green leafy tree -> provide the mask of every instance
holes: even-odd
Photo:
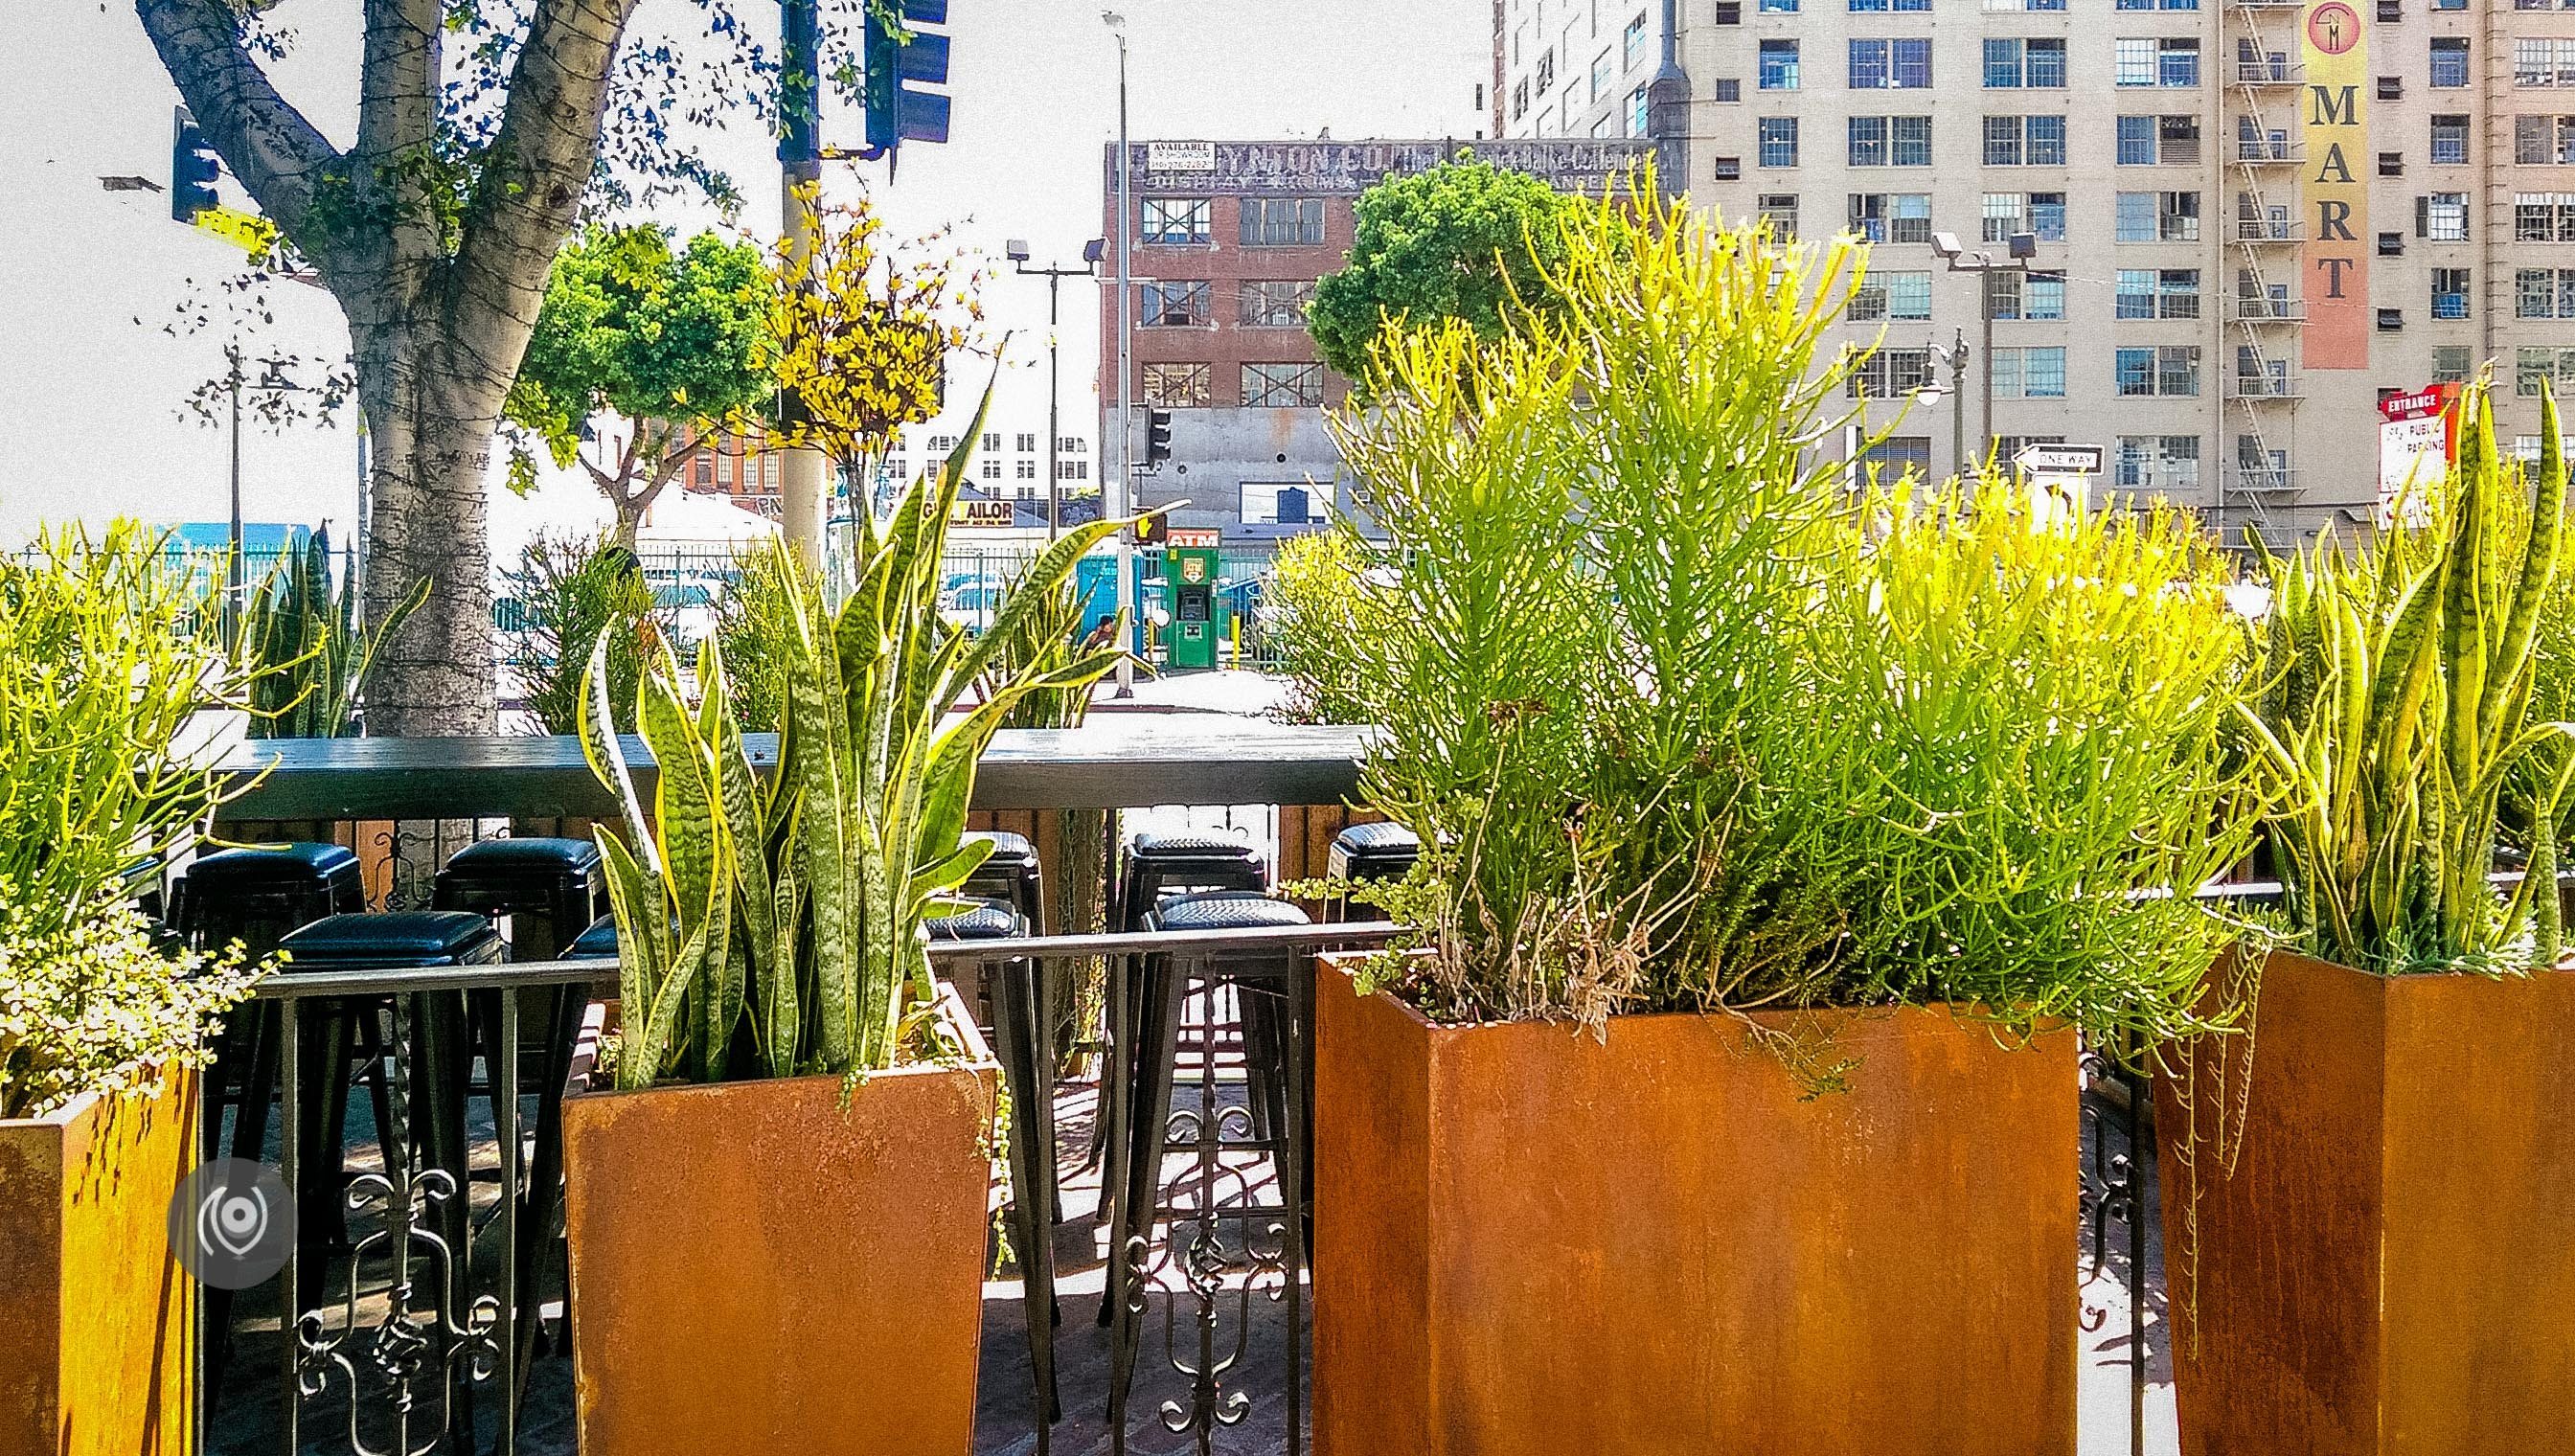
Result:
[[[1544,309],[1551,292],[1545,276],[1564,262],[1563,223],[1578,199],[1556,191],[1537,178],[1461,155],[1459,159],[1418,174],[1388,179],[1367,189],[1356,202],[1353,244],[1343,268],[1319,281],[1307,320],[1317,351],[1327,366],[1365,385],[1369,347],[1390,319],[1421,325],[1452,318],[1463,321],[1483,340],[1499,337],[1514,297]]]
[[[614,511],[616,544],[631,548],[645,513],[706,439],[770,397],[773,385],[765,365],[764,334],[775,291],[759,247],[703,231],[675,251],[671,230],[655,226],[595,227],[555,259],[545,300],[504,415],[513,431],[540,439],[560,468],[580,464]],[[534,462],[522,444],[512,452],[512,488],[532,487]],[[587,425],[605,413],[623,422],[622,438],[585,440]]]

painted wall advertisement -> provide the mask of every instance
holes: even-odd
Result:
[[[2307,228],[2303,251],[2303,297],[2308,321],[2303,338],[2303,366],[2315,370],[2358,370],[2367,368],[2371,327],[2367,295],[2368,183],[2364,99],[2370,88],[2366,39],[2361,16],[2350,0],[2314,0],[2303,13],[2304,102],[2302,124],[2301,200]]]
[[[2380,462],[2376,522],[2382,530],[2396,524],[2400,513],[2406,527],[2428,526],[2432,517],[2431,491],[2441,483],[2456,454],[2460,384],[2431,385],[2421,390],[2388,396],[2380,401]]]

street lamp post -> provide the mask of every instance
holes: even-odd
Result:
[[[1966,459],[1964,445],[1964,375],[1971,352],[1960,326],[1951,344],[1930,344],[1928,352],[1935,366],[1948,370],[1951,379],[1946,391],[1950,398],[1952,418],[1952,449],[1953,475],[1963,479],[1966,473]],[[1926,404],[1934,402],[1939,392],[1937,386],[1917,392],[1917,399]]]
[[[1053,265],[1035,269],[1028,264],[1031,254],[1027,241],[1014,239],[1006,243],[1006,254],[1019,274],[1046,277],[1049,284],[1050,316],[1049,350],[1050,388],[1047,462],[1048,478],[1048,518],[1051,543],[1059,536],[1061,527],[1060,412],[1060,384],[1059,293],[1061,280],[1066,277],[1094,277],[1105,247],[1102,239],[1085,244],[1083,268],[1069,268]]]
[[[1103,482],[1104,510],[1119,518],[1132,513],[1131,429],[1133,374],[1133,293],[1130,275],[1134,218],[1128,115],[1128,42],[1123,14],[1104,10],[1103,21],[1117,35],[1119,76],[1118,91],[1117,198],[1120,213],[1116,232],[1117,344],[1118,379],[1114,397],[1115,417],[1110,435],[1118,444],[1112,478]],[[1130,534],[1121,532],[1117,549],[1117,604],[1122,622],[1135,622],[1134,546]],[[1134,698],[1134,658],[1131,651],[1119,657],[1114,698],[1122,700]]]
[[[1982,451],[1990,451],[1993,443],[1993,339],[1994,305],[1991,276],[1998,272],[2028,274],[2035,255],[2036,234],[2024,232],[2008,235],[2005,257],[1997,258],[1989,251],[1965,252],[1955,234],[1935,231],[1930,241],[1933,251],[1952,273],[1973,273],[1979,278],[1982,366],[1982,407],[1981,411]]]

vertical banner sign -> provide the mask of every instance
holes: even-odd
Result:
[[[2302,126],[2301,200],[2308,230],[2303,249],[2303,294],[2307,318],[2303,347],[2304,368],[2321,370],[2360,370],[2368,366],[2370,325],[2367,295],[2368,183],[2364,98],[2370,86],[2362,17],[2348,0],[2314,0],[2303,12],[2304,100]]]

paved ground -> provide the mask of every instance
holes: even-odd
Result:
[[[1078,1169],[1088,1145],[1093,1095],[1088,1084],[1068,1084],[1059,1100],[1067,1215],[1056,1242],[1065,1312],[1057,1346],[1065,1418],[1053,1429],[1052,1452],[1088,1456],[1114,1449],[1106,1416],[1109,1339],[1094,1321],[1102,1284],[1097,1175]],[[2112,1223],[2106,1265],[2083,1285],[2079,1450],[2086,1456],[2121,1456],[2130,1450],[2126,1229]],[[986,1289],[983,1376],[978,1418],[977,1452],[1022,1456],[1039,1450],[1019,1286],[1007,1267]],[[210,1450],[218,1456],[277,1450],[274,1306],[254,1298],[240,1311],[238,1360],[218,1407]],[[1256,1296],[1247,1350],[1228,1385],[1251,1401],[1247,1418],[1216,1433],[1212,1449],[1232,1456],[1267,1456],[1287,1450],[1285,1310],[1281,1304]],[[1134,1401],[1127,1449],[1152,1456],[1196,1450],[1194,1436],[1169,1432],[1157,1415],[1165,1400],[1189,1403],[1189,1383],[1163,1360],[1165,1300],[1156,1299]],[[569,1361],[539,1359],[525,1403],[520,1450],[535,1456],[573,1456]],[[2146,1388],[2144,1452],[2164,1456],[2176,1450],[2160,1288],[2159,1238],[2148,1239],[2150,1385]],[[307,1406],[303,1433],[307,1452],[349,1452],[343,1386]],[[371,1415],[360,1431],[370,1446],[382,1447],[388,1434]],[[380,1318],[386,1302],[379,1290],[361,1302],[362,1319]],[[2091,1230],[2088,1219],[2081,1248],[2069,1251],[2090,1274]],[[1255,1167],[1247,1169],[1256,1196],[1276,1196]],[[1185,1352],[1195,1340],[1186,1302],[1179,1332]],[[1224,1307],[1223,1332],[1235,1330],[1237,1292]],[[488,1402],[479,1419],[488,1449],[494,1425]],[[2112,1129],[2107,1154],[2125,1151]],[[1176,1158],[1170,1169],[1176,1182],[1186,1166]]]

